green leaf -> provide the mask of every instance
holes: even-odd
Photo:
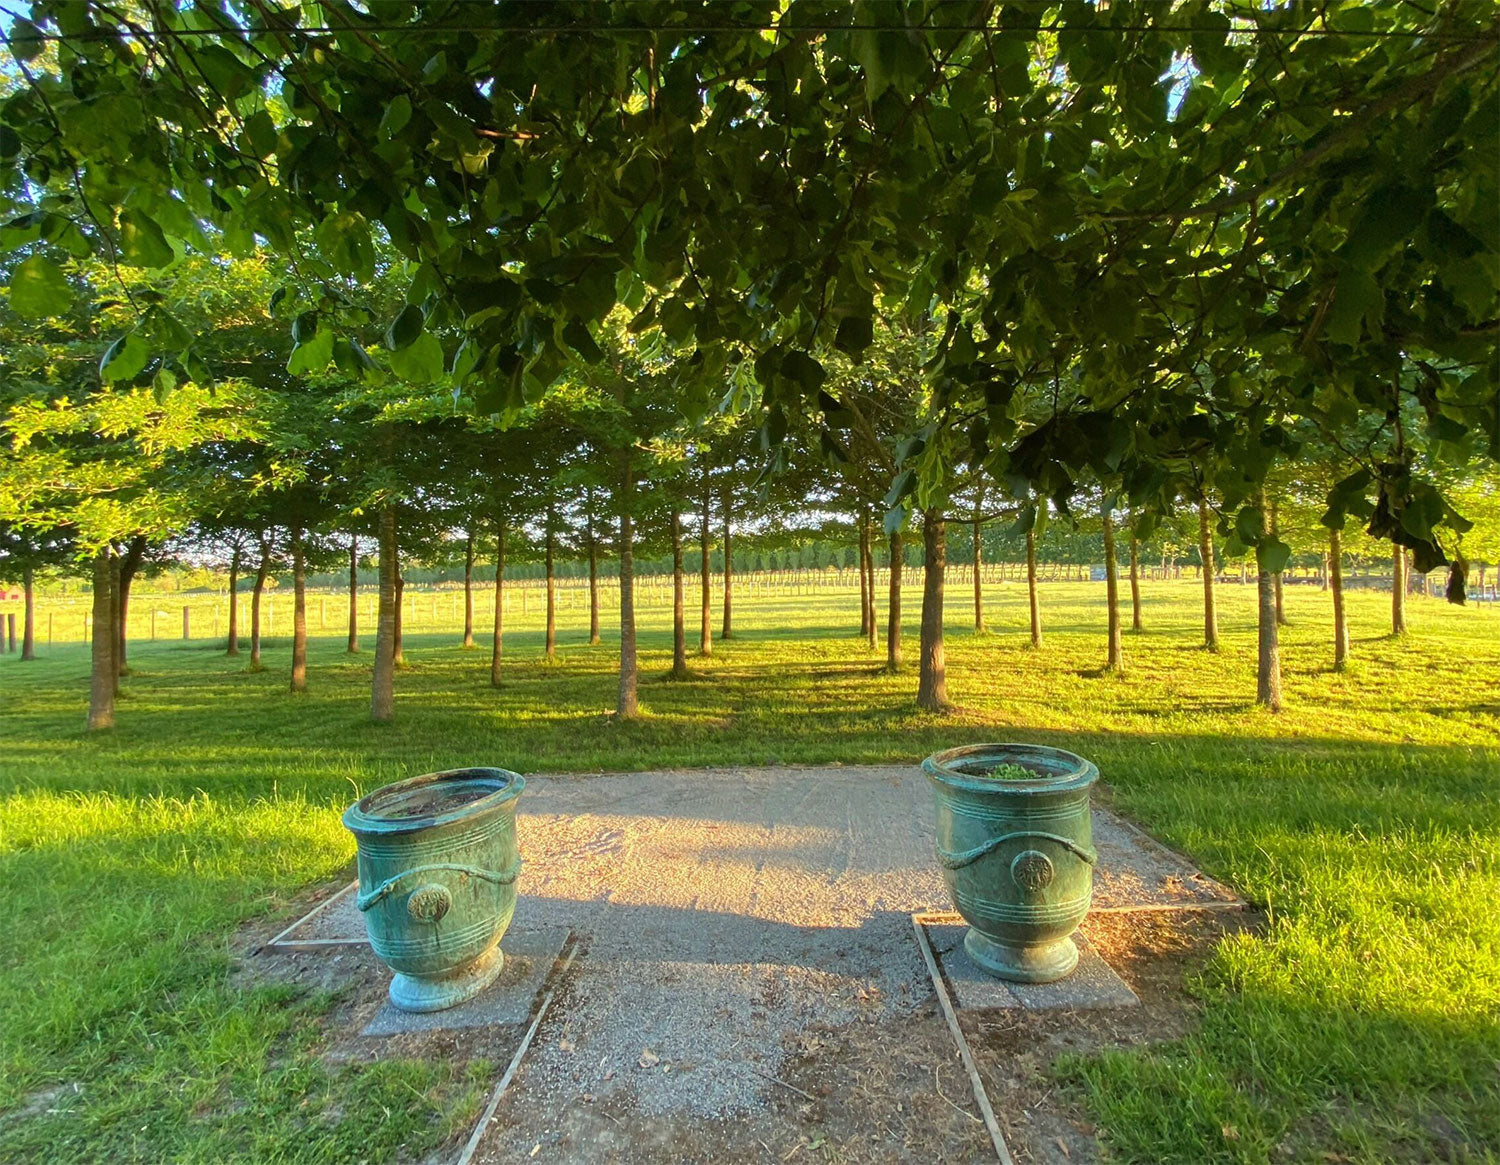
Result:
[[[375,370],[377,366],[357,340],[340,338],[334,342],[333,359],[340,371],[352,376],[363,376]]]
[[[586,362],[595,363],[603,361],[605,354],[592,337],[584,323],[574,319],[564,327],[562,337]]]
[[[862,316],[847,317],[839,323],[834,342],[837,349],[857,359],[873,342],[873,318]]]
[[[120,230],[122,262],[131,266],[154,268],[165,267],[177,257],[157,223],[147,215],[137,210],[128,209],[122,212]]]
[[[390,325],[385,338],[387,347],[394,351],[398,351],[412,345],[422,333],[426,321],[421,308],[413,304],[408,304]]]
[[[378,132],[382,139],[389,140],[399,133],[409,122],[412,112],[410,100],[405,94],[398,94],[387,106],[379,124]]]
[[[368,222],[358,212],[343,211],[325,219],[316,230],[315,238],[325,257],[340,272],[366,282],[373,278],[375,258]]]
[[[424,332],[410,344],[393,352],[389,359],[391,368],[396,375],[413,384],[430,384],[442,375],[445,365],[444,353],[440,342],[436,336],[429,332]]]
[[[1291,555],[1291,546],[1277,538],[1267,536],[1258,542],[1256,549],[1257,564],[1260,570],[1272,573],[1280,573],[1288,563]]]
[[[132,380],[145,368],[150,356],[150,350],[143,337],[134,331],[119,337],[105,352],[100,365],[100,377],[106,383],[124,380]]]
[[[1260,541],[1264,524],[1264,514],[1259,508],[1247,505],[1238,512],[1235,521],[1235,533],[1241,543],[1247,547],[1255,547]]]
[[[73,300],[73,294],[61,269],[55,263],[43,256],[37,255],[27,259],[17,267],[13,274],[10,287],[10,307],[17,315],[26,319],[37,319],[61,315],[69,309]]]
[[[324,372],[333,356],[334,336],[329,328],[318,328],[311,337],[297,344],[291,353],[287,365],[287,372],[293,375],[306,375]]]
[[[822,365],[806,353],[796,350],[788,351],[781,363],[781,373],[810,393],[815,392],[823,383],[826,377],[826,373]]]
[[[245,142],[257,157],[266,158],[275,153],[277,144],[277,135],[275,126],[267,110],[261,109],[250,115],[246,120],[244,126],[244,136]]]
[[[12,22],[8,37],[10,49],[17,60],[24,63],[34,60],[42,53],[44,46],[42,34],[36,25],[28,20],[17,18]]]

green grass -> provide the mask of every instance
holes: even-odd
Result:
[[[436,1060],[339,1067],[320,1057],[329,999],[235,985],[227,940],[244,919],[282,910],[304,887],[346,871],[353,847],[336,814],[359,793],[407,774],[471,764],[572,772],[703,765],[914,760],[940,747],[992,738],[1067,746],[1096,759],[1120,806],[1273,914],[1265,932],[1224,942],[1192,984],[1205,1003],[1200,1030],[1176,1044],[1059,1061],[1058,1074],[1091,1107],[1112,1156],[1135,1161],[1493,1159],[1500,1154],[1500,1089],[1497,1085],[1500,712],[1500,613],[1412,598],[1406,638],[1387,637],[1389,596],[1351,594],[1352,664],[1332,673],[1326,593],[1289,585],[1284,650],[1286,711],[1276,717],[1255,708],[1252,588],[1221,587],[1222,652],[1201,651],[1197,585],[1145,583],[1146,634],[1125,636],[1125,676],[1104,675],[1102,584],[1050,584],[1044,588],[1045,647],[1027,649],[1024,586],[989,587],[986,635],[970,632],[968,588],[951,587],[947,646],[952,716],[914,712],[915,671],[891,677],[855,637],[856,591],[793,598],[738,594],[739,636],[692,663],[694,678],[670,683],[667,611],[643,611],[642,719],[613,722],[614,649],[585,644],[579,608],[564,611],[559,659],[542,660],[539,609],[508,615],[505,687],[489,689],[487,650],[461,651],[451,630],[409,632],[392,727],[367,722],[370,654],[346,657],[339,634],[312,642],[309,693],[287,693],[288,642],[271,640],[260,674],[200,641],[137,643],[113,733],[84,735],[87,659],[81,644],[57,645],[35,664],[0,658],[0,878],[8,908],[0,954],[0,1160],[387,1160],[417,1157],[473,1117],[483,1076]]]

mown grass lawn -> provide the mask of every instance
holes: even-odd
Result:
[[[644,611],[642,719],[613,723],[613,646],[587,646],[576,609],[566,612],[558,660],[542,660],[538,612],[508,618],[506,686],[488,687],[488,651],[461,651],[453,633],[409,634],[393,727],[367,722],[370,655],[345,656],[341,636],[313,640],[308,694],[287,693],[288,642],[272,640],[259,674],[203,643],[136,643],[114,732],[84,735],[87,659],[81,645],[58,646],[35,664],[0,659],[0,877],[7,908],[0,948],[0,1160],[383,1160],[417,1157],[470,1120],[486,1081],[437,1061],[334,1068],[319,1057],[327,999],[233,986],[227,940],[243,919],[281,910],[301,889],[346,870],[353,851],[337,813],[363,790],[420,771],[486,762],[524,770],[589,771],[728,764],[912,761],[941,746],[984,739],[1024,739],[1067,746],[1096,759],[1120,807],[1272,913],[1265,933],[1226,942],[1192,985],[1206,1002],[1200,1031],[1175,1044],[1059,1062],[1059,1079],[1086,1098],[1112,1156],[1133,1161],[1425,1160],[1500,1156],[1499,1014],[1500,612],[1412,598],[1407,638],[1388,638],[1389,595],[1351,594],[1352,667],[1330,672],[1328,596],[1311,586],[1287,587],[1285,711],[1276,717],[1254,708],[1253,588],[1221,587],[1222,653],[1201,651],[1197,584],[1145,583],[1146,633],[1126,636],[1126,676],[1104,676],[1102,584],[1047,584],[1043,594],[1048,639],[1040,653],[1027,649],[1024,586],[988,589],[988,635],[971,633],[967,588],[951,587],[948,634],[950,717],[916,714],[913,673],[890,677],[858,639],[854,591],[798,598],[737,597],[739,632],[684,682],[668,682],[667,611]]]

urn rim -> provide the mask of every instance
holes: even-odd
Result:
[[[922,762],[922,771],[936,785],[949,789],[995,796],[1064,792],[1088,789],[1098,778],[1100,773],[1094,763],[1072,752],[1054,747],[1015,742],[971,744],[948,749],[931,755]],[[1016,764],[1037,772],[1035,779],[991,779],[982,774],[984,770],[1002,764]]]
[[[525,780],[520,774],[506,769],[487,767],[470,767],[429,773],[382,786],[348,807],[342,817],[344,826],[356,835],[393,836],[415,833],[484,816],[514,801],[525,788]],[[461,797],[459,803],[443,807],[441,798]],[[424,800],[441,806],[435,811],[423,805]]]

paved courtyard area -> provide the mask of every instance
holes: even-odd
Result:
[[[569,928],[579,948],[554,1005],[479,1147],[476,1161],[639,1159],[662,1155],[714,1160],[736,1145],[748,1159],[765,1159],[788,1119],[839,1107],[838,1091],[849,1090],[846,1123],[864,1102],[871,1127],[851,1132],[871,1160],[921,1156],[923,1107],[910,1093],[917,1088],[946,1106],[935,1145],[946,1135],[958,1159],[993,1157],[933,1001],[933,988],[913,933],[912,912],[950,909],[933,853],[934,811],[927,782],[915,766],[672,771],[593,776],[530,776],[518,807],[518,831],[526,864],[511,938],[520,968],[450,1021],[428,1016],[416,1027],[447,1027],[458,1042],[493,1009],[493,1024],[517,1030]],[[1234,895],[1109,811],[1095,809],[1095,843],[1100,852],[1094,907],[1104,913],[1235,903]],[[1076,999],[1066,984],[1005,1002],[974,987],[961,967],[944,967],[959,1007],[1087,1007],[1132,1004],[1136,997],[1092,951],[1093,971]],[[353,946],[297,947],[304,941],[360,943],[363,924],[346,893],[281,940],[308,973],[328,958],[369,960]],[[835,1048],[848,1066],[872,1060],[862,1085],[823,1082],[809,1064]],[[366,1043],[403,1028],[373,996],[356,1017]],[[922,1061],[914,1081],[900,1079],[903,1053]],[[941,958],[951,959],[957,943],[933,934]],[[1100,995],[1100,973],[1119,986]],[[889,1107],[885,1128],[872,1116]]]

